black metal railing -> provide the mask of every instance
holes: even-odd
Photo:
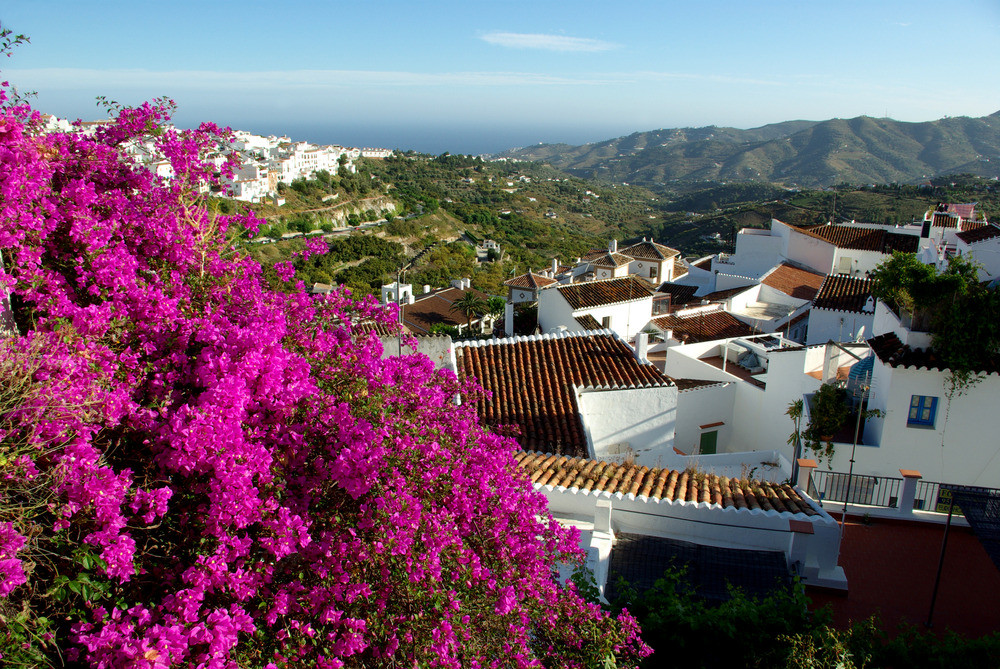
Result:
[[[856,504],[888,508],[899,508],[903,482],[902,478],[856,474],[852,476],[845,472],[837,472],[822,470],[814,470],[810,476],[806,492],[813,498],[820,501]],[[947,514],[951,503],[951,494],[949,489],[953,484],[920,480],[916,482],[913,509]],[[991,488],[974,487],[975,490],[985,492],[1000,492],[1000,490]],[[960,514],[961,510],[956,507],[953,513]],[[970,486],[957,486],[966,489]]]
[[[844,502],[889,508],[897,508],[902,486],[903,479],[899,478],[856,474],[852,476],[844,472],[814,470],[810,476],[809,494],[819,501]]]

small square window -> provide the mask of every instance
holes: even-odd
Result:
[[[611,318],[610,316],[606,316],[602,318],[602,328],[606,329],[610,329]]]
[[[913,395],[911,398],[907,422],[907,426],[919,426],[934,427],[938,397]]]

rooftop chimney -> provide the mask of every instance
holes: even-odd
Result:
[[[648,362],[647,354],[648,350],[648,334],[644,332],[640,332],[636,334],[635,341],[635,356],[640,363],[644,363]]]
[[[558,272],[558,262],[557,258],[553,258],[551,267],[552,269],[552,278],[556,278],[555,277]]]
[[[617,251],[617,240],[613,238],[609,244],[609,253],[616,253]]]

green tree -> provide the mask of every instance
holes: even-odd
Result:
[[[911,315],[913,329],[929,331],[932,335],[932,347],[949,371],[950,393],[961,393],[981,378],[981,374],[997,365],[1000,348],[1000,321],[995,317],[1000,310],[1000,292],[979,281],[977,265],[960,256],[951,257],[943,272],[921,262],[912,254],[897,253],[874,270],[872,294],[897,311]]]
[[[506,301],[504,298],[497,296],[492,296],[486,301],[487,309],[486,313],[495,318],[503,316],[506,308]]]
[[[473,318],[480,316],[487,312],[488,308],[487,302],[472,291],[466,291],[461,298],[452,304],[451,311],[459,312],[465,315],[467,319],[467,326],[471,328],[471,322]]]

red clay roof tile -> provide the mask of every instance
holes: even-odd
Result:
[[[414,303],[402,305],[403,323],[413,334],[429,334],[432,326],[436,324],[442,324],[453,327],[466,324],[467,320],[463,314],[452,309],[453,305],[467,292],[457,288],[449,288],[427,296],[418,297]],[[468,289],[485,301],[489,296],[475,289]]]
[[[663,260],[677,256],[679,256],[680,251],[651,241],[643,241],[621,249],[622,253],[632,258],[646,260]]]
[[[870,339],[867,342],[881,362],[891,367],[914,367],[945,371],[950,369],[939,356],[931,349],[916,349],[904,344],[895,333],[889,332]],[[991,373],[1000,371],[1000,361],[995,359],[973,371]]]
[[[522,447],[554,453],[582,456],[587,453],[587,442],[580,423],[574,387],[603,386],[617,388],[666,386],[672,383],[651,364],[638,363],[627,343],[613,335],[571,334],[573,335],[528,337],[505,340],[460,343],[455,346],[459,378],[476,378],[493,397],[479,402],[477,409],[483,422],[491,426],[515,426],[521,430],[516,438]]]
[[[902,252],[915,252],[919,245],[919,238],[915,235],[889,232],[881,228],[864,228],[842,225],[821,225],[808,228],[798,228],[799,232],[818,238],[845,249],[874,251],[882,253],[890,253],[895,250]]]
[[[606,253],[590,260],[592,264],[601,267],[617,268],[629,264],[632,260],[632,258],[626,255],[619,253]]]
[[[652,291],[648,283],[636,277],[630,276],[607,280],[586,282],[564,286],[558,286],[551,289],[559,291],[574,310],[627,302],[647,298],[652,295]]]
[[[1000,228],[992,224],[975,227],[956,234],[957,237],[967,244],[973,244],[982,242],[1000,236]]]
[[[629,464],[619,464],[576,457],[559,456],[547,453],[520,452],[515,456],[519,466],[535,484],[564,488],[577,488],[583,491],[640,496],[651,499],[711,503],[725,508],[775,510],[779,513],[817,515],[817,511],[788,484],[776,484],[763,481],[723,477],[690,470],[680,471]]]
[[[815,297],[823,283],[825,275],[792,266],[783,262],[763,278],[761,283],[774,288],[792,297],[811,301]]]
[[[515,288],[534,290],[555,284],[557,281],[553,279],[539,275],[529,271],[527,274],[521,275],[505,281],[504,285]]]
[[[716,311],[700,312],[681,316],[674,314],[653,319],[653,324],[663,331],[672,330],[675,339],[689,343],[694,343],[734,337],[750,336],[755,333],[751,327],[721,309]]]
[[[817,308],[841,311],[862,312],[871,294],[873,281],[866,278],[856,278],[843,275],[829,275],[823,283],[813,302],[813,306]]]

